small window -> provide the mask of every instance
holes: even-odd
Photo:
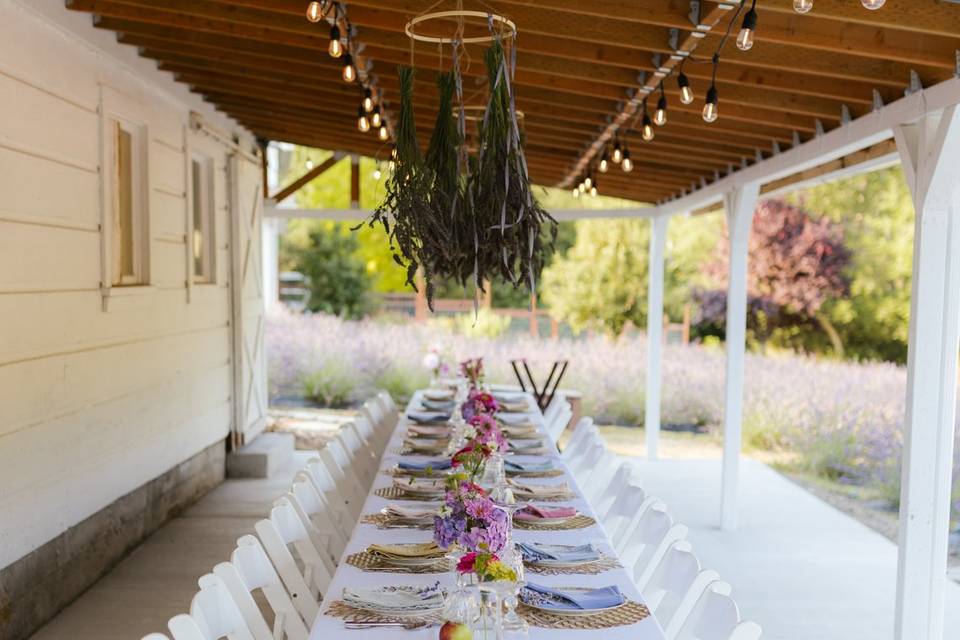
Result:
[[[191,161],[192,215],[192,250],[193,278],[195,282],[209,283],[214,281],[214,258],[215,252],[214,233],[213,162],[208,158],[199,155],[193,157]]]
[[[111,120],[112,140],[112,170],[111,174],[113,258],[111,281],[114,286],[145,284],[146,222],[146,208],[143,203],[142,156],[142,136],[137,127],[118,120]]]

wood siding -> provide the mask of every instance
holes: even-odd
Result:
[[[89,516],[230,434],[233,418],[233,353],[228,165],[231,153],[226,146],[188,127],[191,109],[226,131],[238,128],[160,72],[140,64],[133,49],[118,44],[55,2],[22,3],[0,0],[4,37],[0,39],[0,253],[0,568],[8,565]],[[126,105],[136,105],[136,116],[147,126],[150,286],[111,292],[104,305],[101,287],[100,95],[107,93],[122,95]],[[215,164],[216,283],[187,286],[186,150],[197,147],[213,157]],[[257,177],[253,171],[243,173],[242,193],[253,192]]]

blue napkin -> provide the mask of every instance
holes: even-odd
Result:
[[[584,591],[571,592],[554,589],[528,582],[522,593],[523,601],[532,601],[541,607],[550,609],[567,610],[599,609],[610,608],[623,604],[626,600],[616,585]]]
[[[552,461],[548,460],[525,462],[519,462],[512,460],[505,460],[504,464],[506,471],[521,472],[534,472],[549,471],[554,468]]]
[[[527,413],[507,412],[497,412],[497,419],[508,425],[524,425],[528,423],[532,423],[532,419]]]
[[[426,409],[439,412],[448,412],[456,407],[456,403],[452,400],[436,401],[424,398],[421,402]]]
[[[442,459],[423,462],[416,462],[398,461],[398,469],[418,471],[424,471],[428,468],[438,471],[446,470],[451,468],[452,464],[451,459]]]
[[[420,424],[437,423],[444,423],[450,420],[451,414],[442,412],[426,412],[412,411],[407,414],[408,418]]]
[[[577,546],[571,546],[527,543],[519,543],[515,546],[520,550],[525,562],[537,562],[545,560],[552,560],[564,562],[586,562],[599,560],[601,554],[591,543]]]
[[[543,448],[544,444],[541,439],[526,439],[524,440],[511,440],[508,442],[510,449],[517,450],[517,451]]]

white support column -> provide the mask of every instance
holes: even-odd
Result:
[[[895,634],[896,640],[942,640],[943,634],[955,409],[958,342],[960,327],[960,110],[954,106],[895,129],[895,138],[916,208],[904,445],[902,467],[899,549]]]
[[[664,280],[664,271],[665,247],[669,220],[669,216],[656,216],[651,219],[651,229],[648,272],[647,359],[645,422],[644,423],[648,458],[652,460],[657,459],[660,430],[661,380]]]
[[[286,220],[264,217],[262,224],[262,238],[263,280],[264,304],[268,310],[279,301],[279,238]]]
[[[737,524],[739,470],[741,446],[747,295],[747,277],[748,243],[754,212],[759,196],[759,183],[750,183],[726,193],[724,198],[729,238],[729,263],[726,320],[726,367],[723,434],[724,440],[720,526],[724,530],[734,530]]]

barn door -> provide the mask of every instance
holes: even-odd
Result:
[[[265,321],[262,272],[261,227],[263,198],[260,167],[244,156],[234,152],[230,159],[231,247],[231,284],[233,351],[233,397],[234,401],[233,444],[238,447],[250,441],[265,428],[267,414],[267,387],[264,342]]]

